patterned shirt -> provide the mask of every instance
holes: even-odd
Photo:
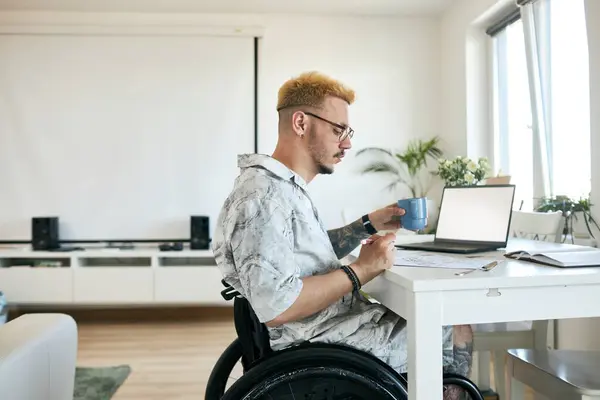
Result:
[[[306,183],[303,178],[272,157],[265,155],[247,154],[238,156],[238,162],[241,172],[235,181],[233,189],[225,201],[217,221],[212,247],[218,265],[225,281],[247,299],[261,322],[272,320],[291,306],[300,294],[303,286],[302,278],[332,271],[341,266],[322,221],[307,191]],[[406,360],[406,321],[379,304],[373,303],[361,296],[349,293],[324,309],[302,320],[269,329],[271,347],[276,350],[305,341],[316,341],[343,343],[371,352],[404,373]]]

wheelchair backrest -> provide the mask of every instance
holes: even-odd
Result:
[[[242,296],[223,280],[223,284],[228,288],[222,291],[222,296],[227,300],[234,299],[234,322],[237,335],[242,345],[243,354],[242,359],[244,370],[248,370],[257,361],[272,352],[268,328],[262,323],[258,319],[248,300]]]
[[[271,352],[270,341],[268,329],[264,324],[260,323],[248,300],[241,296],[234,299],[234,318],[235,326],[238,337],[241,341],[245,360],[244,368],[248,370],[251,365]]]

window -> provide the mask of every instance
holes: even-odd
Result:
[[[590,142],[589,67],[584,0],[553,0],[551,18],[551,40],[552,98],[553,111],[552,116],[553,170],[553,184],[554,194],[579,198],[589,196],[591,188],[591,155]]]
[[[501,31],[494,39],[495,69],[495,111],[494,119],[496,126],[496,156],[497,164],[495,169],[512,176],[511,182],[517,186],[515,195],[517,207],[523,202],[523,209],[532,207],[533,191],[533,145],[532,118],[526,59],[525,47],[522,22],[518,20]]]
[[[511,176],[517,187],[515,206],[527,210],[533,209],[537,200],[543,197],[562,195],[577,199],[588,196],[591,188],[589,82],[589,67],[584,4],[584,0],[538,0],[528,5],[530,14],[524,14],[522,8],[509,16],[487,32],[492,35],[494,76],[494,119],[495,169]],[[536,32],[526,36],[525,32]]]

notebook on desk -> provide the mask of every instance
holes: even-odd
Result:
[[[515,189],[515,185],[481,185],[483,186],[445,187],[443,192],[436,233],[433,241],[429,242],[398,244],[395,247],[410,250],[419,250],[465,254],[492,251],[506,247],[508,239]]]
[[[503,256],[511,259],[522,260],[541,264],[563,268],[580,267],[596,267],[600,266],[600,250],[590,247],[589,248],[579,249],[562,248],[543,251],[534,251],[520,250],[508,252]]]

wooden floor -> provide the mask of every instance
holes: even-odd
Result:
[[[140,321],[118,321],[108,322],[78,321],[79,337],[78,366],[104,366],[126,364],[131,365],[132,373],[113,398],[115,400],[168,400],[172,399],[185,400],[203,400],[206,383],[215,362],[226,347],[236,337],[232,319],[228,314],[221,318],[213,316],[192,320],[159,322],[146,320]]]
[[[111,321],[78,320],[79,338],[78,366],[104,366],[126,364],[132,366],[132,373],[113,399],[118,400],[172,400],[204,400],[204,391],[207,379],[215,362],[225,348],[236,336],[231,315],[225,311],[222,316],[213,312],[209,316],[183,319],[174,318],[161,322],[146,319],[122,318]],[[528,395],[525,399],[534,399]]]

